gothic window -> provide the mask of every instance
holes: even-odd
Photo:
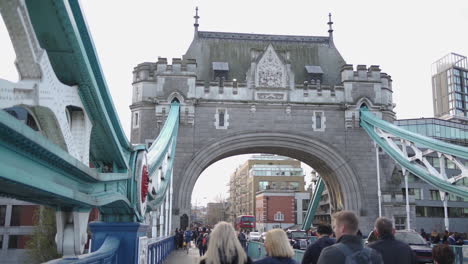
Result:
[[[321,115],[323,113],[317,112],[315,118],[316,116],[316,129],[321,129],[322,124]]]
[[[229,117],[229,113],[228,115],[227,109],[223,108],[218,108],[216,109],[215,120],[215,125],[216,129],[227,129],[229,125],[229,121],[228,123]]]
[[[218,126],[220,127],[224,127],[225,111],[223,110],[219,110],[219,117],[218,122],[219,120]]]
[[[133,128],[139,128],[140,118],[139,112],[134,112],[133,115]]]
[[[325,125],[326,118],[324,114],[324,111],[315,111],[313,112],[312,121],[312,127],[314,131],[318,131],[322,132],[325,131],[326,126]]]

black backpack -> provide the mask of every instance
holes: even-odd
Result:
[[[373,263],[371,257],[372,249],[365,247],[357,251],[354,251],[350,249],[347,245],[340,243],[335,246],[344,254],[345,258],[345,264],[364,264]]]

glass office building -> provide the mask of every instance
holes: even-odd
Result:
[[[445,119],[452,117],[456,117],[468,120],[468,61],[466,56],[453,53],[451,53],[433,63],[432,69],[433,104],[435,117],[441,117]]]
[[[411,119],[397,120],[394,124],[399,126],[407,130],[423,135],[447,142],[454,144],[465,146],[468,146],[468,125],[456,122],[434,118],[421,118],[417,119]]]

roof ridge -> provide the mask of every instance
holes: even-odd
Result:
[[[215,38],[226,39],[249,40],[257,40],[278,41],[297,42],[301,42],[328,43],[330,37],[326,36],[314,36],[292,35],[287,35],[265,34],[248,33],[226,32],[204,31],[198,31],[198,37],[203,38]]]

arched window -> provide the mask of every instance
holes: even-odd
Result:
[[[20,106],[15,106],[8,108],[4,109],[5,111],[17,119],[25,124],[29,127],[36,131],[39,131],[39,127],[35,119],[31,113],[25,108]]]

